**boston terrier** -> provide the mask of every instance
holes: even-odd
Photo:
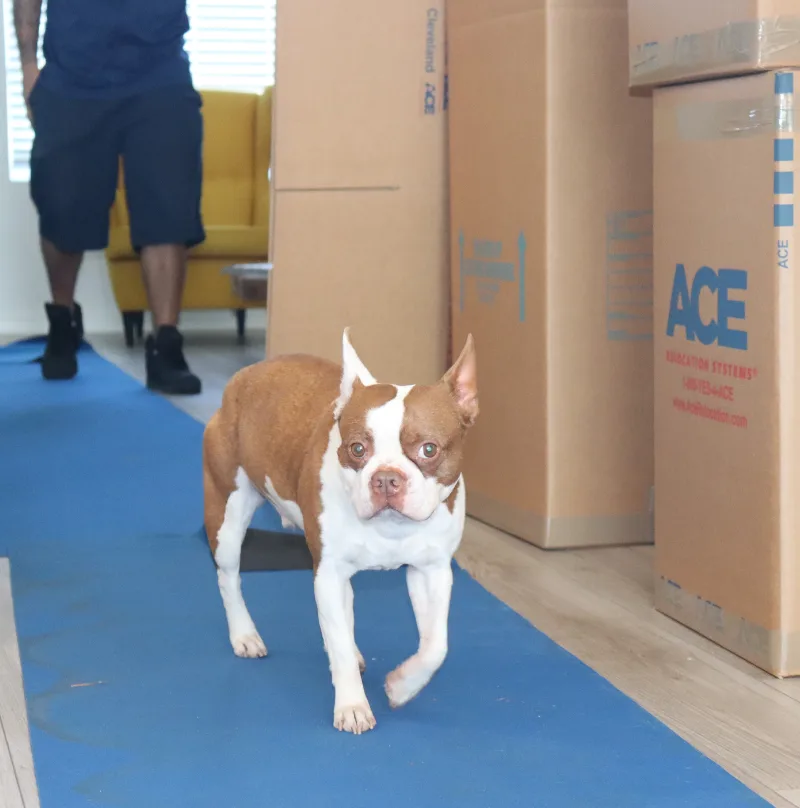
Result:
[[[359,358],[344,329],[342,365],[311,356],[293,355],[266,360],[240,370],[227,384],[221,406],[205,428],[203,447],[205,528],[217,568],[219,586],[234,653],[240,657],[263,658],[268,652],[244,601],[240,581],[240,553],[245,533],[257,509],[267,500],[277,510],[284,526],[302,529],[313,561],[314,591],[324,647],[328,656],[334,691],[333,725],[338,730],[358,734],[373,729],[376,723],[361,680],[365,661],[355,642],[352,577],[357,571],[407,568],[407,584],[419,635],[418,651],[388,675],[384,685],[391,707],[399,707],[418,695],[443,663],[448,649],[448,618],[452,585],[452,558],[460,543],[465,520],[465,484],[461,469],[465,440],[479,413],[474,342],[470,335],[458,359],[436,384],[404,386],[377,382]]]

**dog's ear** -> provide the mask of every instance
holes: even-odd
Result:
[[[479,413],[476,354],[472,335],[470,334],[460,355],[456,361],[444,376],[442,381],[447,385],[454,400],[462,422],[467,427],[471,427],[475,422]]]
[[[355,384],[360,383],[365,386],[373,385],[377,382],[361,360],[350,342],[349,333],[349,328],[345,328],[343,333],[342,354],[342,362],[343,368],[339,395],[335,407],[335,417],[338,418],[352,395]]]

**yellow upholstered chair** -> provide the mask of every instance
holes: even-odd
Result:
[[[206,232],[205,242],[190,250],[182,309],[228,309],[236,312],[240,337],[244,332],[246,308],[264,308],[264,301],[247,301],[233,293],[230,277],[221,270],[232,263],[267,262],[269,247],[269,171],[271,156],[271,110],[272,87],[260,94],[202,90],[204,126],[202,210]],[[122,168],[121,164],[119,185],[111,213],[111,224],[106,258],[113,292],[123,319],[127,343],[132,346],[135,330],[141,338],[143,313],[148,307],[138,258],[131,245]]]

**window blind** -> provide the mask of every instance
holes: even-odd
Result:
[[[27,181],[29,177],[29,158],[33,135],[28,119],[22,91],[22,72],[13,19],[13,0],[3,0],[3,18],[5,69],[5,87],[8,145],[9,174],[11,181]],[[39,49],[40,55],[46,16],[46,0],[43,0],[40,24]]]

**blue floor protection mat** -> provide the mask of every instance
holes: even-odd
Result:
[[[238,660],[230,650],[213,566],[202,536],[201,426],[86,348],[81,354],[81,375],[71,383],[42,383],[37,365],[28,363],[42,346],[23,344],[0,349],[0,554],[9,554],[35,765],[43,808],[256,808],[400,808],[438,806],[470,808],[726,808],[768,805],[457,569],[452,606],[450,655],[443,669],[418,699],[399,711],[389,711],[382,689],[383,676],[415,649],[415,627],[401,572],[363,574],[355,578],[357,635],[368,664],[364,682],[378,721],[377,730],[357,738],[332,729],[332,689],[319,633],[310,572],[255,573],[244,576],[244,594],[271,653],[265,660]],[[275,514],[264,508],[258,524],[275,529],[279,523]]]
[[[43,383],[39,365],[31,362],[44,350],[42,341],[32,340],[0,348],[0,492],[5,529],[0,529],[0,555],[9,555],[9,543],[20,544],[44,538],[112,545],[121,536],[184,536],[202,528],[202,425],[87,348],[80,351],[80,375],[67,382]],[[280,521],[273,510],[263,508],[253,526],[280,530]]]

